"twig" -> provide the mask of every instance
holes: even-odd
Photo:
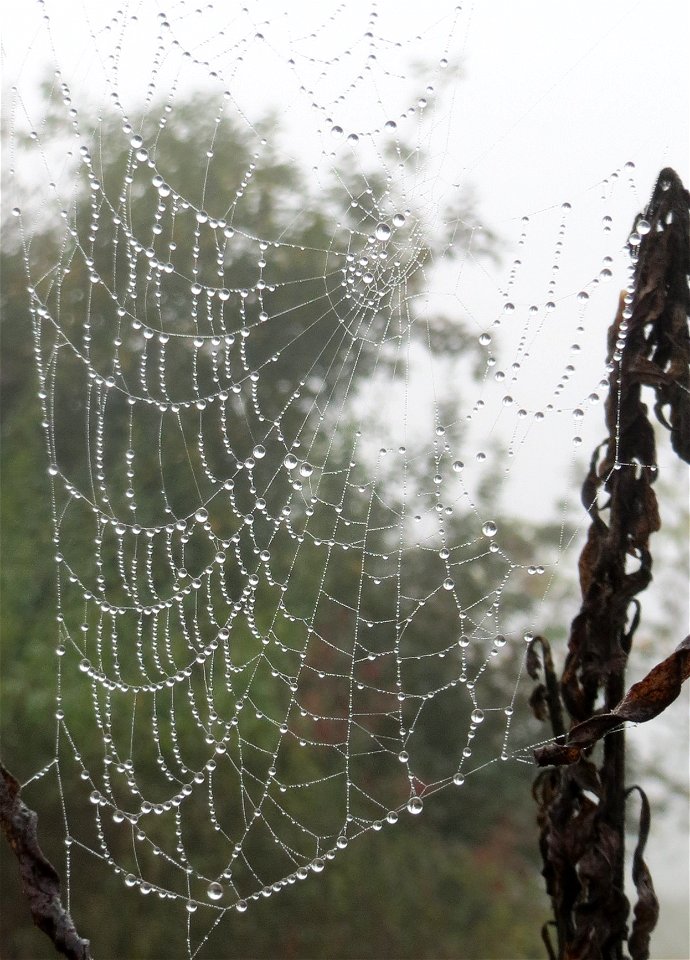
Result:
[[[34,922],[52,941],[58,951],[71,960],[91,960],[90,943],[78,935],[70,916],[63,906],[60,897],[60,880],[57,872],[41,851],[37,838],[37,814],[28,808],[21,798],[19,782],[0,763],[0,822],[10,845],[18,860],[23,891],[28,901]]]

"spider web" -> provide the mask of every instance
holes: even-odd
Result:
[[[559,490],[588,428],[596,437],[607,369],[581,357],[615,310],[614,274],[626,285],[625,232],[611,230],[638,207],[634,163],[625,158],[576,200],[563,199],[500,224],[500,259],[469,201],[469,164],[453,171],[458,66],[471,32],[473,10],[444,5],[419,13],[414,28],[387,5],[354,12],[345,3],[303,13],[251,3],[241,10],[179,1],[157,11],[136,3],[107,14],[79,9],[90,62],[79,64],[60,52],[75,19],[44,11],[35,53],[58,66],[40,121],[27,93],[16,92],[14,122],[51,189],[17,208],[25,257],[52,492],[58,628],[57,761],[61,783],[80,780],[93,808],[94,835],[74,836],[66,798],[67,859],[75,843],[110,864],[129,888],[177,901],[188,911],[190,956],[223,916],[321,871],[362,833],[385,829],[496,762],[529,762],[535,731],[515,718],[525,645],[547,614],[549,585],[571,538],[562,521],[551,543],[531,543],[516,533],[522,500]],[[37,273],[32,251],[44,225],[62,219],[59,255],[48,273]],[[454,749],[441,755],[429,747],[439,726],[453,731]],[[203,91],[203,118],[184,112],[189,90]],[[191,131],[183,159],[170,129]],[[192,937],[192,914],[206,918]],[[194,196],[180,187],[196,178]]]

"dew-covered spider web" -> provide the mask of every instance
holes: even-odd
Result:
[[[578,550],[566,520],[577,503],[575,467],[599,436],[607,377],[605,331],[630,280],[629,230],[651,184],[640,184],[629,152],[590,165],[591,177],[569,194],[538,151],[513,158],[516,196],[500,223],[480,220],[482,194],[510,193],[510,184],[481,180],[493,157],[512,151],[511,130],[463,74],[482,17],[472,4],[433,3],[401,11],[397,3],[235,4],[177,1],[112,5],[39,3],[28,57],[45,65],[43,94],[17,84],[12,99],[12,174],[34,185],[15,210],[25,263],[51,493],[57,605],[56,766],[62,790],[68,867],[75,844],[109,864],[129,889],[178,902],[192,957],[224,915],[329,869],[364,832],[388,830],[494,764],[529,762],[539,731],[527,721],[524,644],[555,612],[550,590],[564,556],[572,566]],[[519,170],[542,164],[547,185],[532,206],[519,199]],[[578,61],[574,54],[511,122],[517,129]],[[92,832],[72,830],[71,805],[78,793],[91,804]],[[539,539],[521,533],[526,517],[552,523]],[[440,728],[453,749],[434,749]],[[48,270],[42,265],[48,243],[56,250]]]

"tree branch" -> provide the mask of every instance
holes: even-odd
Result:
[[[27,899],[34,922],[52,941],[58,951],[71,960],[91,960],[90,943],[78,935],[70,916],[63,906],[60,897],[60,878],[53,866],[46,858],[40,848],[37,838],[37,814],[26,806],[20,795],[20,784],[0,762],[0,823],[11,847],[18,860],[23,891]]]

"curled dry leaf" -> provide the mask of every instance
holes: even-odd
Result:
[[[669,657],[653,667],[644,679],[634,684],[624,698],[611,711],[598,714],[572,728],[569,733],[566,744],[549,744],[534,751],[538,765],[564,765],[576,762],[582,750],[590,748],[598,740],[625,722],[641,723],[652,719],[660,714],[679,696],[683,682],[690,676],[690,635],[683,640]]]
[[[626,791],[626,798],[635,791],[639,793],[641,800],[641,806],[637,844],[633,855],[632,876],[637,891],[637,900],[634,910],[634,918],[628,944],[632,960],[648,960],[651,934],[657,922],[659,914],[659,905],[649,870],[643,856],[649,832],[651,819],[648,799],[644,791],[638,786],[633,786]]]

